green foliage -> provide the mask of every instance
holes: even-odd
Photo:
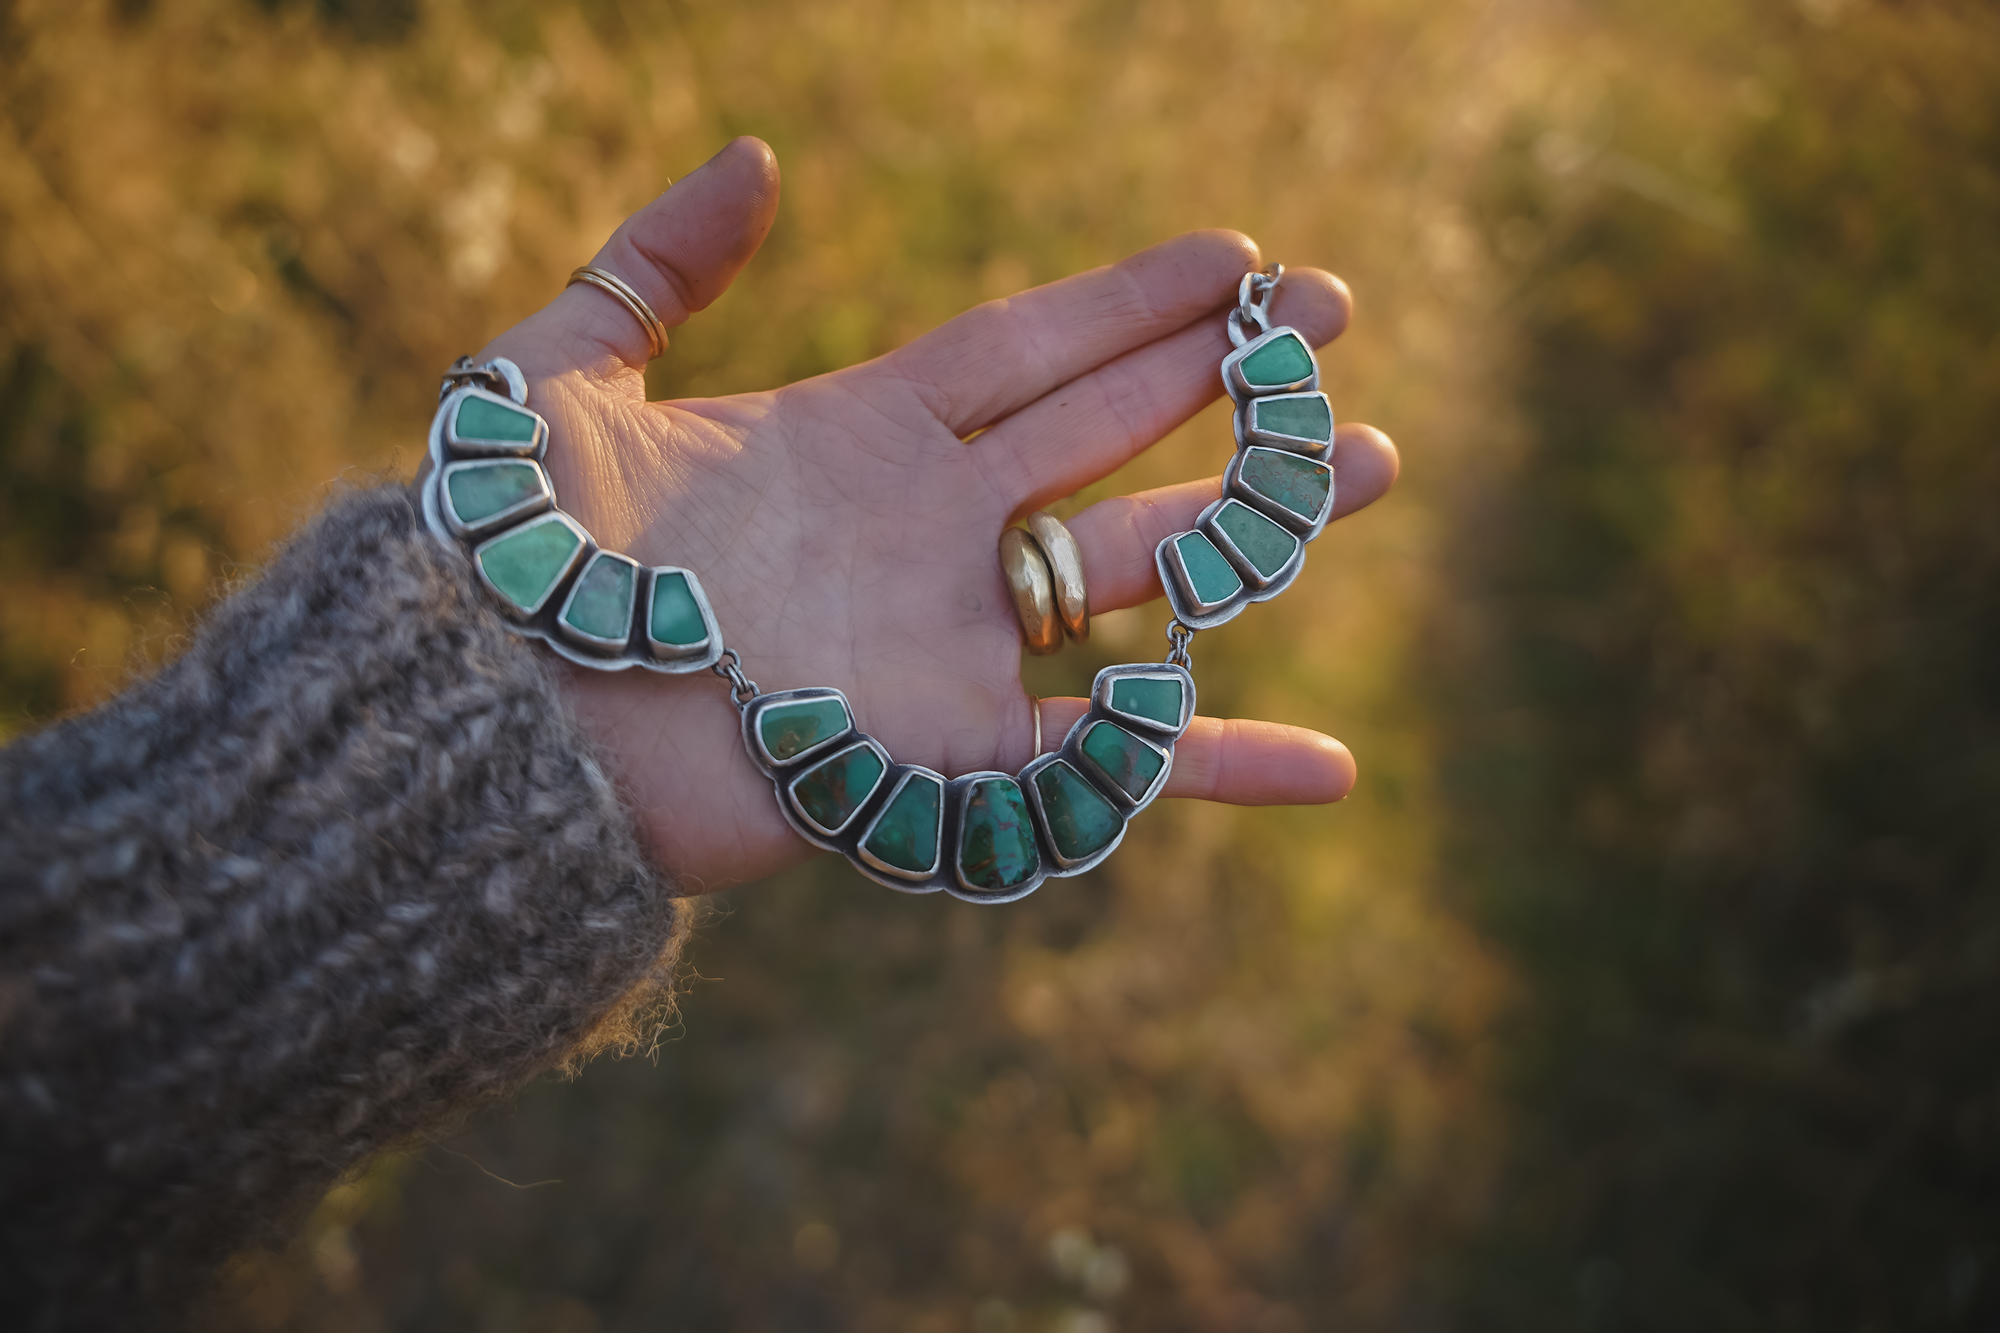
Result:
[[[1522,962],[1525,998],[1510,1027],[1517,1143],[1460,1298],[1478,1328],[1839,1329],[1988,1326],[2000,1309],[2000,1065],[2000,535],[2000,21],[1973,5],[1852,9],[1827,31],[1771,19],[1744,37],[1772,51],[1727,172],[1735,227],[1704,225],[1627,190],[1564,191],[1538,165],[1529,126],[1489,179],[1482,214],[1497,238],[1525,225],[1552,237],[1518,276],[1516,393],[1531,442],[1503,491],[1461,503],[1460,574],[1486,622],[1482,653],[1450,660],[1450,788],[1457,817],[1455,873],[1478,917]]]

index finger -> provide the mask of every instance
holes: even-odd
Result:
[[[882,358],[869,368],[907,381],[934,416],[960,437],[986,426],[1114,358],[1172,333],[1231,302],[1241,275],[1259,266],[1259,250],[1249,238],[1231,230],[1189,232],[1114,264],[980,305]]]

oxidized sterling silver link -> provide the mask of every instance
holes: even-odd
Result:
[[[1220,363],[1224,385],[1235,405],[1236,456],[1225,473],[1225,493],[1202,511],[1193,530],[1170,535],[1156,547],[1155,562],[1175,618],[1191,629],[1209,629],[1232,619],[1251,604],[1272,599],[1289,587],[1303,568],[1306,544],[1321,532],[1334,503],[1333,422],[1330,404],[1319,390],[1320,373],[1310,345],[1297,329],[1270,324],[1268,309],[1282,277],[1282,266],[1274,265],[1265,274],[1246,274],[1239,285],[1239,303],[1228,315],[1228,332],[1234,347]],[[1261,330],[1252,336],[1244,330],[1246,323]]]
[[[1283,276],[1284,266],[1275,262],[1264,270],[1245,273],[1239,284],[1237,307],[1228,315],[1227,332],[1235,346],[1240,347],[1252,336],[1243,331],[1245,323],[1253,323],[1263,332],[1270,332],[1269,304]]]
[[[724,647],[721,652],[719,660],[709,668],[713,673],[729,682],[732,696],[741,711],[760,692],[756,682],[747,678],[741,669],[740,658],[735,649]]]
[[[560,509],[543,463],[549,438],[546,420],[525,405],[529,391],[519,367],[503,357],[477,366],[463,357],[448,371],[432,425],[421,497],[427,524],[439,540],[469,557],[478,579],[521,634],[539,639],[572,663],[602,670],[646,669],[671,675],[705,670],[720,658],[724,645],[712,608],[695,572],[676,566],[647,567],[603,548],[571,517]]]
[[[525,378],[512,360],[500,358],[481,364],[475,364],[469,356],[460,356],[443,376],[439,392],[440,401],[454,389],[468,383],[474,383],[494,393],[508,395],[516,404],[525,405],[528,393]]]
[[[1196,631],[1176,619],[1169,622],[1165,634],[1171,648],[1165,660],[1167,664],[1185,669],[1191,669],[1190,646]]]
[[[588,265],[577,268],[571,273],[565,286],[585,283],[596,287],[610,295],[624,306],[640,324],[649,342],[649,360],[662,356],[668,344],[668,329],[638,292],[618,276],[604,269]]]

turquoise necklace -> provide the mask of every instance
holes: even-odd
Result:
[[[430,434],[430,470],[421,489],[426,522],[440,539],[467,554],[482,586],[521,633],[541,640],[570,661],[599,670],[643,669],[672,674],[710,671],[729,682],[749,759],[771,780],[783,818],[809,843],[845,856],[860,873],[891,888],[989,903],[1018,900],[1046,881],[1090,870],[1117,849],[1130,819],[1156,799],[1171,771],[1175,745],[1194,717],[1196,695],[1188,649],[1193,636],[1286,589],[1334,506],[1333,419],[1310,345],[1296,329],[1270,324],[1268,309],[1283,268],[1244,276],[1226,326],[1233,348],[1220,363],[1224,385],[1233,402],[1236,451],[1225,473],[1222,496],[1201,512],[1195,527],[1160,541],[1155,561],[1172,613],[1165,662],[1113,665],[1097,673],[1087,710],[1052,753],[1039,755],[1017,774],[983,770],[954,777],[898,761],[859,727],[846,695],[826,686],[763,693],[726,644],[696,572],[677,566],[646,566],[599,545],[560,507],[544,465],[549,427],[529,406],[526,381],[512,361],[457,362],[446,375]]]

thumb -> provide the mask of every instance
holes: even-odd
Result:
[[[740,136],[621,225],[589,263],[625,281],[668,328],[679,325],[717,299],[756,252],[773,224],[779,196],[779,174],[774,152],[757,137]],[[491,343],[480,357],[509,356],[533,380],[577,370],[600,380],[628,382],[633,392],[643,397],[643,371],[652,350],[639,319],[613,295],[585,282],[569,286],[547,306]]]

